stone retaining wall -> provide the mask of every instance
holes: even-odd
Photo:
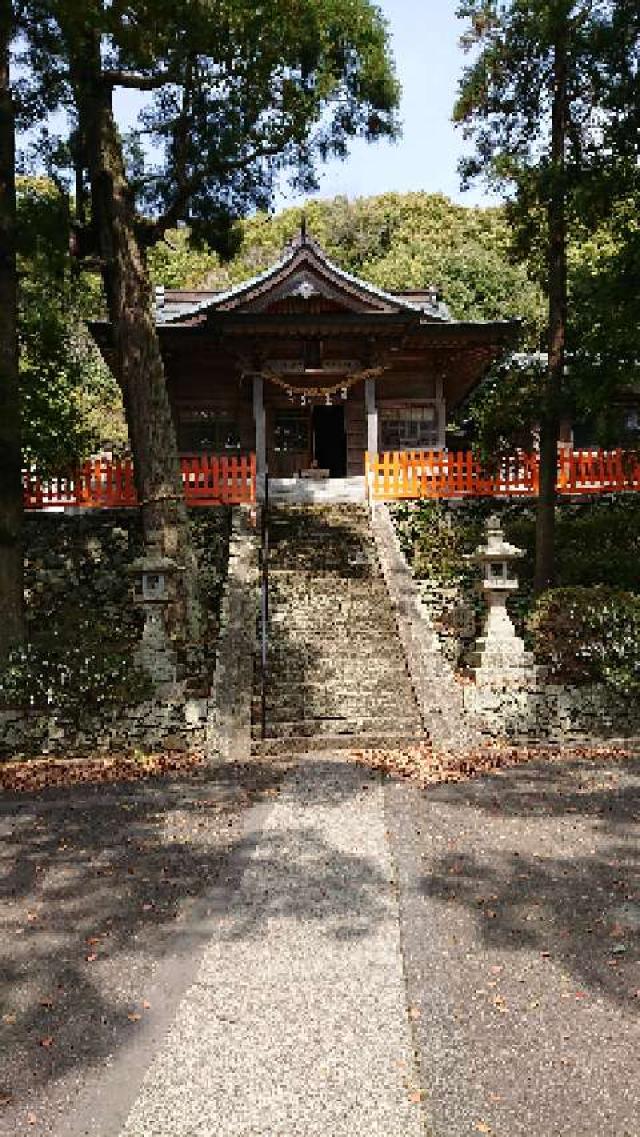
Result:
[[[146,750],[173,749],[202,749],[205,744],[210,710],[209,699],[195,698],[177,692],[173,695],[157,697],[127,708],[121,708],[108,715],[79,727],[61,718],[39,712],[25,714],[17,710],[0,711],[0,758],[23,754],[42,753],[86,754],[98,750],[128,750],[134,748]]]
[[[242,762],[249,758],[251,745],[251,708],[254,659],[259,598],[258,543],[254,513],[247,507],[238,506],[233,509],[227,576],[222,601],[216,670],[214,675],[208,736],[208,749],[211,757]]]
[[[64,602],[96,608],[122,632],[122,651],[132,650],[140,631],[140,615],[130,600],[130,582],[126,567],[141,548],[137,511],[97,511],[77,516],[55,515],[30,515],[25,522],[25,581],[33,620],[46,620],[55,627]],[[80,755],[101,750],[160,749],[193,750],[210,747],[214,700],[201,690],[196,696],[186,683],[159,686],[151,698],[94,715],[90,706],[79,708],[79,714],[65,715],[40,709],[29,712],[10,706],[0,710],[0,760],[24,754],[42,753]],[[201,570],[209,593],[214,596],[226,574],[228,520],[223,511],[208,519],[202,540]],[[218,639],[219,618],[216,605],[207,613],[208,659],[212,662]]]
[[[601,683],[576,687],[539,681],[533,674],[530,683],[519,686],[470,684],[463,689],[466,710],[474,716],[482,733],[493,738],[506,737],[515,741],[545,741],[557,743],[584,742],[598,739],[640,737],[640,708],[636,703]]]
[[[449,653],[444,651],[427,606],[421,595],[421,583],[415,580],[404,556],[387,506],[373,506],[372,526],[383,573],[395,607],[398,625],[409,669],[426,725],[437,748],[451,749],[466,748],[488,739],[508,739],[513,741],[565,743],[640,736],[640,706],[603,684],[574,687],[545,681],[542,669],[532,667],[530,675],[525,673],[517,683],[457,682]]]

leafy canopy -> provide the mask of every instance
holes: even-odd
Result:
[[[525,269],[511,260],[509,253],[509,229],[503,209],[481,209],[455,205],[442,195],[392,193],[350,200],[344,197],[306,202],[304,209],[308,230],[330,257],[348,271],[383,288],[393,290],[424,288],[435,283],[456,319],[523,318],[529,342],[536,347],[543,319],[542,297],[538,286],[528,278]],[[154,280],[169,287],[198,287],[226,288],[262,271],[277,260],[289,240],[300,230],[301,209],[289,208],[274,216],[261,212],[239,226],[240,248],[230,260],[224,261],[211,249],[196,247],[187,229],[173,230],[149,253]]]
[[[49,180],[19,178],[17,188],[19,299],[20,382],[22,405],[23,459],[43,472],[64,470],[87,456],[102,440],[122,441],[126,437],[118,388],[90,338],[85,319],[100,298],[95,278],[73,271],[68,258],[69,202]]]
[[[192,231],[207,236],[214,245],[224,249],[229,237],[229,220],[270,204],[275,188],[285,170],[300,189],[315,188],[317,163],[330,155],[346,155],[349,138],[358,135],[370,139],[396,135],[399,89],[390,55],[387,28],[379,10],[367,0],[271,0],[267,6],[247,0],[143,0],[105,5],[97,0],[25,0],[23,59],[32,82],[25,83],[25,107],[38,100],[66,105],[75,116],[75,102],[82,79],[77,69],[87,35],[99,40],[102,64],[101,89],[131,88],[148,93],[149,101],[129,147],[129,176],[145,223],[144,236],[150,243],[179,219],[189,218]],[[84,142],[77,135],[70,137],[66,160],[72,164]],[[44,140],[52,160],[65,160],[59,146]]]

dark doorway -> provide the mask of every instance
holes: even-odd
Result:
[[[346,438],[344,418],[344,406],[340,405],[333,406],[317,406],[313,408],[313,419],[314,459],[319,469],[328,469],[332,477],[346,477]]]

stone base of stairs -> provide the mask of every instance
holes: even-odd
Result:
[[[366,481],[364,476],[351,476],[353,477],[317,479],[296,477],[288,478],[269,478],[269,500],[279,504],[357,504],[366,501]],[[264,482],[258,479],[258,497],[262,500],[264,496]]]
[[[375,734],[331,734],[290,737],[270,737],[263,739],[253,738],[251,745],[251,756],[258,757],[296,755],[321,752],[367,750],[367,749],[382,750],[408,749],[419,744],[424,746],[429,740],[427,735],[396,736],[388,732]]]

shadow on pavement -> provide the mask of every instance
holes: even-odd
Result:
[[[91,791],[84,787],[4,800],[0,813],[1,935],[3,949],[0,958],[0,1098],[22,1099],[71,1073],[77,1075],[127,1046],[145,1013],[144,1002],[155,963],[176,950],[175,929],[188,906],[206,901],[206,916],[233,915],[240,880],[255,856],[265,860],[278,887],[268,895],[254,894],[248,915],[245,895],[228,947],[233,952],[233,938],[259,936],[265,919],[273,914],[328,921],[328,933],[340,938],[363,936],[381,914],[377,895],[383,882],[366,857],[346,857],[309,830],[304,865],[291,859],[287,838],[260,830],[243,838],[238,823],[242,807],[259,800],[269,803],[277,795],[283,769],[269,762],[225,766],[205,782],[149,783]],[[368,774],[350,765],[345,794],[329,788],[319,796],[326,804],[359,791]],[[316,776],[322,776],[322,760],[312,762]],[[194,952],[206,942],[206,929]],[[186,950],[193,959],[194,942]]]
[[[418,877],[417,888],[423,895],[466,908],[473,915],[484,949],[545,953],[573,972],[579,984],[608,999],[637,1009],[638,967],[640,940],[639,850],[636,829],[640,803],[640,759],[631,759],[621,763],[589,761],[528,766],[453,787],[439,787],[427,795],[430,809],[440,809],[442,826],[449,825],[451,850],[430,860],[428,874]]]

